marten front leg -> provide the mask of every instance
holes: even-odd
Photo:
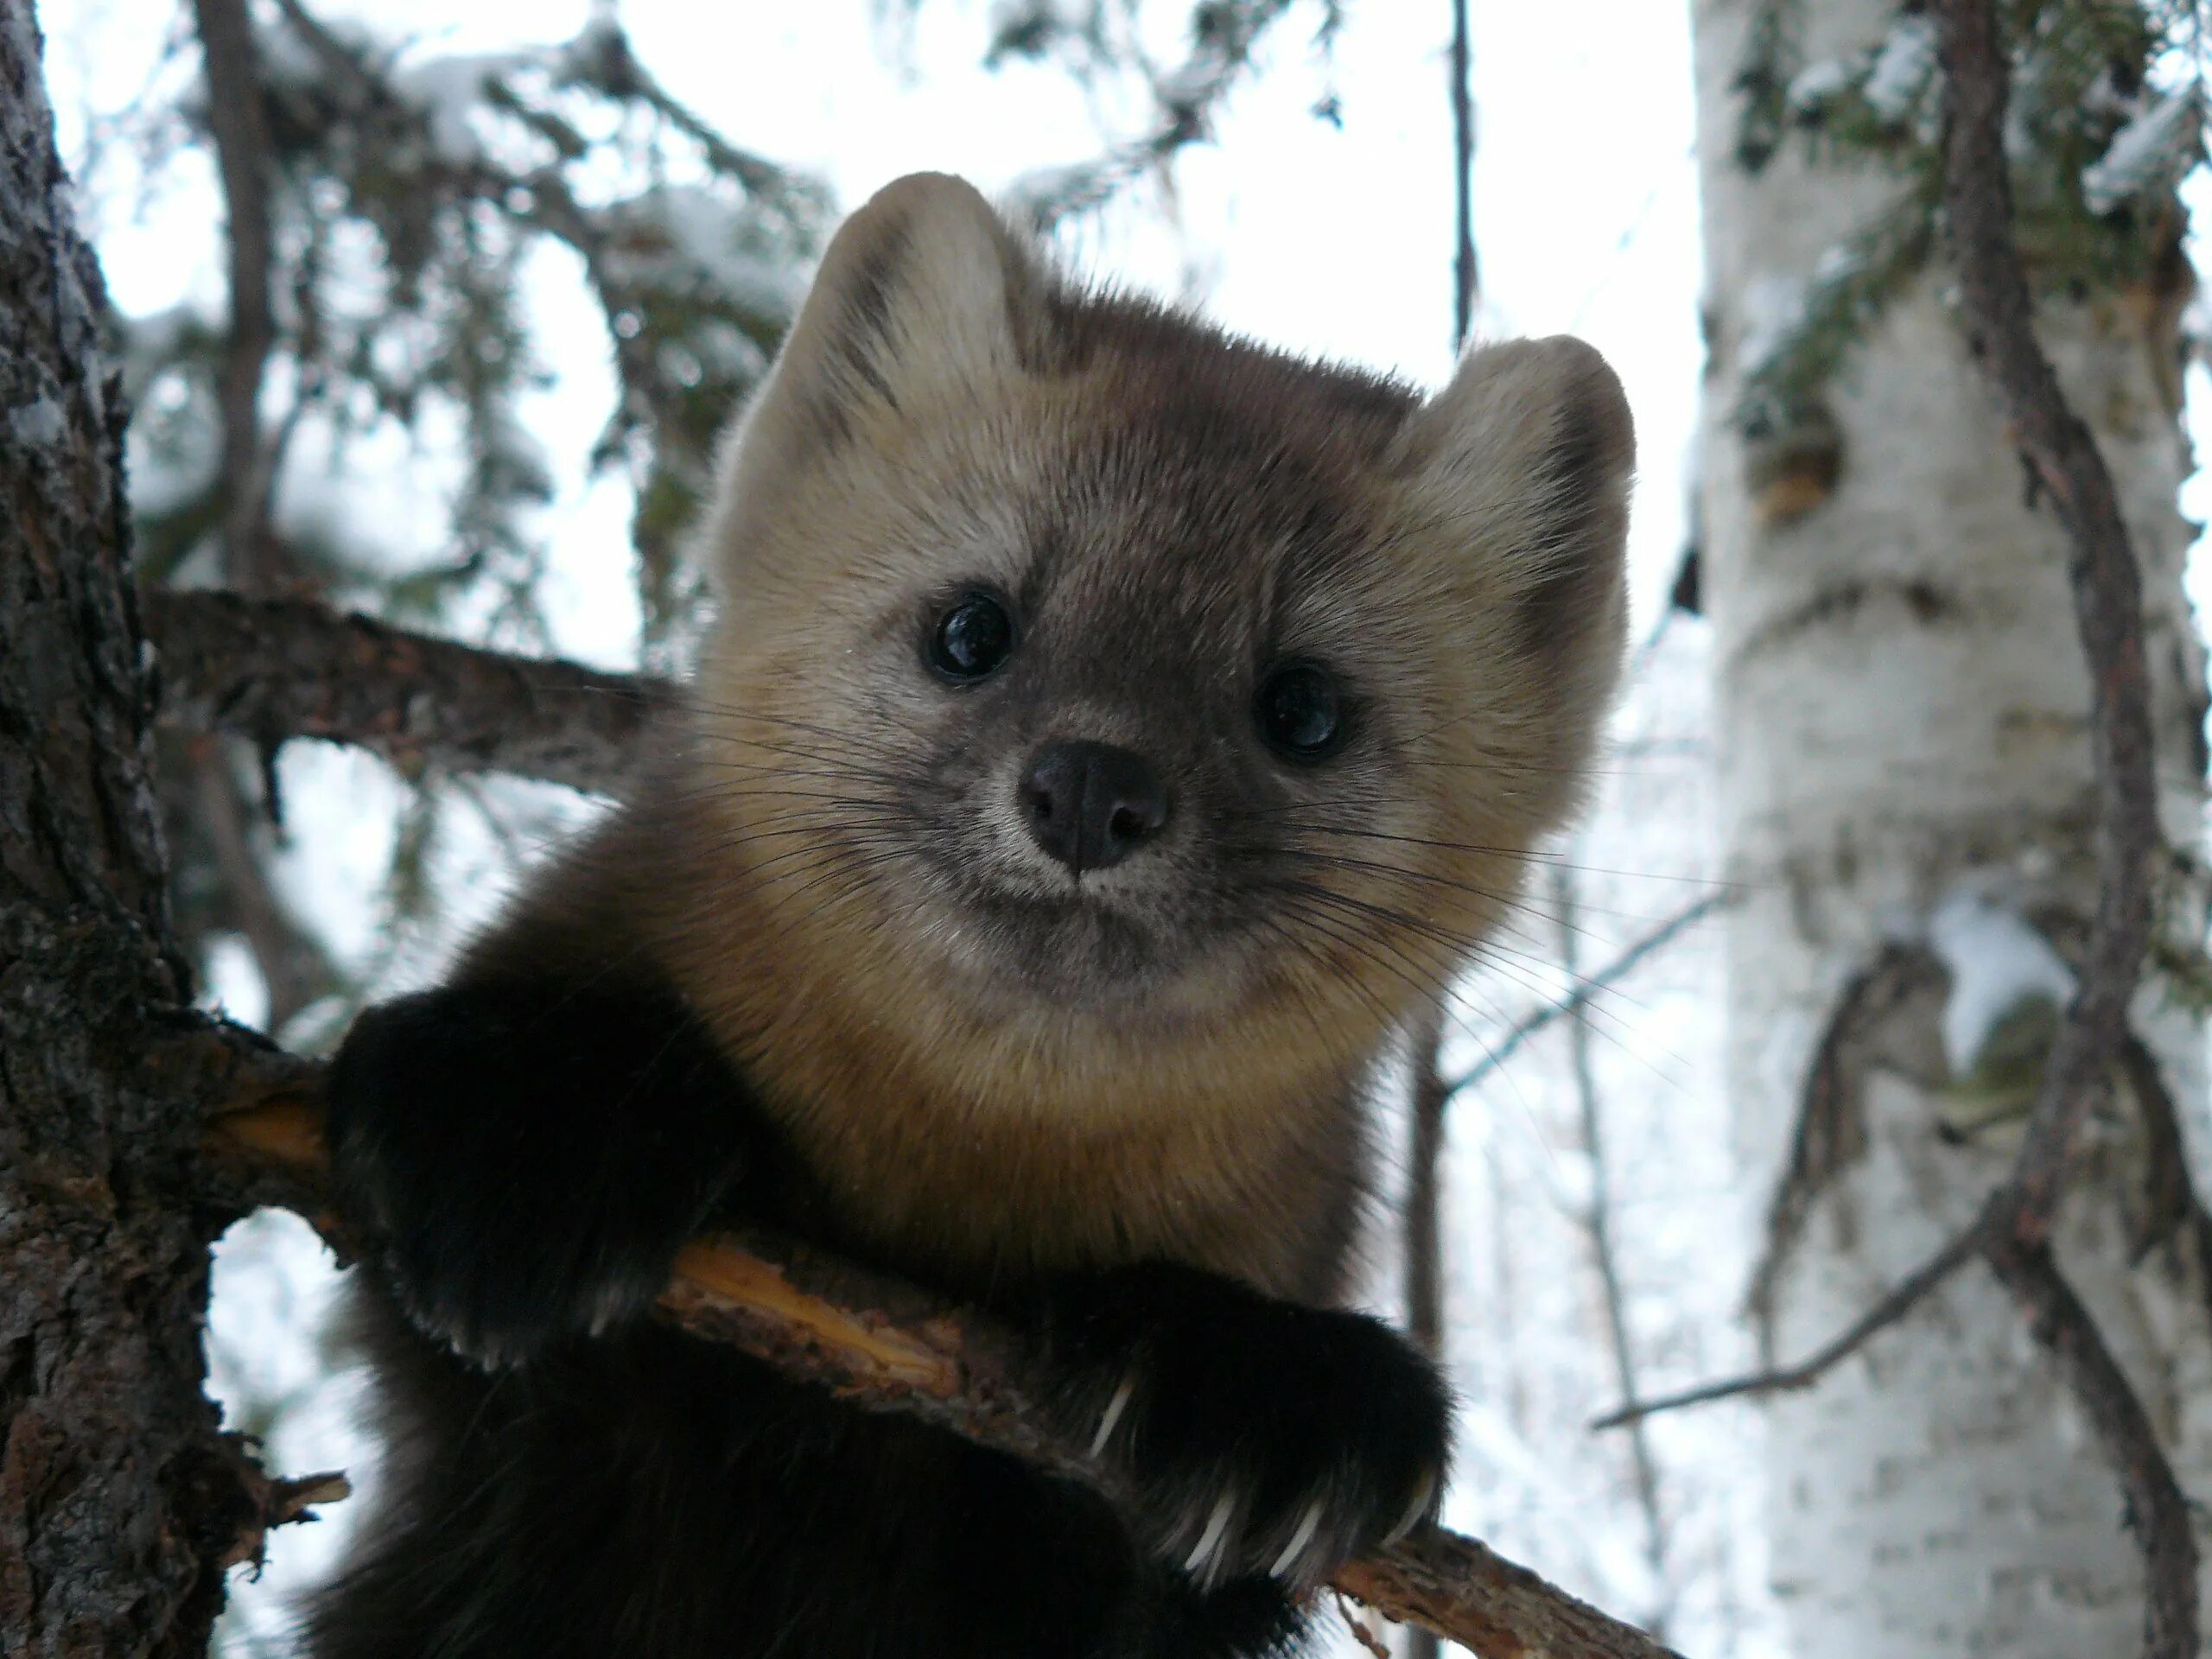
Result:
[[[359,1016],[333,1064],[327,1085],[329,1148],[342,1211],[364,1230],[396,1300],[418,1326],[486,1366],[516,1363],[572,1333],[600,1331],[643,1311],[667,1285],[676,1255],[737,1173],[752,1116],[745,1090],[681,996],[652,980],[565,982],[513,975],[470,980],[374,1007]]]
[[[1387,1325],[1362,1315],[1279,1300],[1212,1274],[1178,1264],[1152,1263],[1065,1281],[1049,1293],[1043,1315],[1047,1390],[1064,1431],[1116,1468],[1140,1501],[1139,1527],[1147,1548],[1207,1590],[1246,1575],[1267,1574],[1293,1587],[1308,1587],[1344,1561],[1394,1540],[1434,1511],[1442,1492],[1449,1443],[1450,1400],[1433,1365]]]

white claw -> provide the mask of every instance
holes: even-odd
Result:
[[[1224,1540],[1235,1506],[1234,1489],[1224,1493],[1215,1504],[1198,1541],[1185,1565],[1185,1572],[1202,1579],[1210,1576],[1211,1560]]]
[[[1268,1569],[1270,1577],[1285,1579],[1299,1558],[1315,1536],[1323,1514],[1323,1502],[1317,1498],[1309,1504],[1291,1539]]]
[[[1094,1460],[1102,1454],[1131,1400],[1135,1384],[1134,1376],[1124,1379],[1112,1397],[1101,1421],[1090,1449],[1090,1455]]]
[[[1385,1548],[1394,1545],[1408,1535],[1427,1514],[1435,1491],[1436,1478],[1434,1471],[1424,1474],[1412,1503],[1402,1519],[1383,1541]]]

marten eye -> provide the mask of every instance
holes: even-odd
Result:
[[[1326,671],[1312,663],[1294,662],[1277,668],[1262,682],[1257,701],[1257,719],[1263,736],[1274,750],[1294,761],[1316,761],[1333,753],[1343,742],[1344,726],[1341,700],[1335,682]]]
[[[957,683],[972,683],[988,677],[1004,663],[1012,652],[1015,637],[1014,620],[1003,603],[988,594],[973,593],[961,596],[940,615],[926,644],[925,658],[931,669],[943,677]]]

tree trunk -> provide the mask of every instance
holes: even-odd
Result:
[[[207,1243],[187,1196],[208,1047],[164,1040],[159,1010],[184,1034],[184,975],[168,944],[156,810],[146,773],[152,702],[130,584],[127,521],[120,491],[120,393],[104,381],[94,335],[99,277],[72,223],[27,0],[0,0],[0,1652],[32,1659],[200,1654],[221,1600],[222,1566],[256,1512],[243,1462],[222,1435],[200,1385]]]
[[[2063,532],[2033,501],[1948,304],[1941,245],[1853,348],[1813,409],[1780,433],[1743,418],[1745,384],[1777,311],[1905,188],[1897,175],[1789,143],[1758,166],[1738,144],[1753,0],[1698,0],[1695,27],[1711,352],[1703,505],[1731,878],[1742,884],[1729,927],[1729,1074],[1744,1179],[1776,1196],[1751,1308],[1770,1355],[1790,1362],[1847,1325],[1973,1214],[2017,1145],[2018,1120],[1954,1086],[1942,1032],[1965,1012],[1926,929],[1939,905],[1973,893],[1997,935],[2040,931],[2064,951],[2077,942],[2094,900],[2088,687],[2069,602]],[[2056,1659],[2132,1651],[2142,1629],[2142,1573],[2111,1477],[1999,1286],[1975,1268],[1811,1392],[1778,1400],[1769,1416],[1773,1573],[1797,1659],[1953,1659],[1965,1652]],[[2184,1123],[2147,1088],[2128,1089],[2097,1129],[2058,1233],[2059,1255],[2196,1491],[2212,1462],[2203,1262],[2178,1139],[2198,1132],[2202,1033],[2152,988],[2135,1022]],[[2194,849],[2202,804],[2202,665],[2181,581],[2189,535],[2174,500],[2189,461],[2179,427],[2177,295],[2150,284],[2045,304],[2038,325],[2075,407],[2091,424],[2116,477],[2142,570],[2164,826],[2173,846]],[[1900,15],[1896,0],[1837,0],[1798,9],[1805,63],[1846,60],[1883,41]]]

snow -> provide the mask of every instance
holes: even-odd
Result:
[[[1870,70],[1863,91],[1867,104],[1887,123],[1904,122],[1931,81],[1937,64],[1937,39],[1934,23],[1924,16],[1914,15],[1901,18],[1890,31]]]
[[[757,316],[784,319],[794,315],[804,290],[787,269],[748,250],[758,236],[749,211],[743,202],[709,185],[662,186],[606,208],[602,216],[614,231],[602,260],[607,273],[618,281],[664,289],[686,289],[701,283]]]
[[[1090,10],[1085,0],[996,0],[989,13],[989,26],[995,36],[1040,23],[1071,31],[1079,30],[1087,26]]]
[[[2047,1001],[2063,1007],[2074,995],[2075,976],[2054,947],[2009,900],[2003,882],[1982,874],[1962,879],[1937,905],[1929,921],[1928,942],[1949,973],[1951,983],[1940,1027],[1947,1059],[1954,1077],[1969,1075],[2000,1022],[2031,1001]]]
[[[1812,110],[1847,88],[1853,78],[1850,67],[1840,60],[1827,59],[1807,65],[1790,81],[1784,98],[1792,109],[1802,111]]]
[[[424,113],[433,148],[446,161],[462,164],[478,157],[480,147],[473,119],[483,105],[487,86],[496,79],[538,63],[537,54],[523,53],[452,54],[403,66],[392,73],[394,90]]]
[[[2166,93],[2116,131],[2104,155],[2083,169],[2081,181],[2086,206],[2094,214],[2108,213],[2129,199],[2177,175],[2196,148],[2197,137],[2196,107],[2193,90]]]
[[[41,396],[31,403],[14,408],[9,416],[10,435],[18,444],[33,448],[48,448],[60,442],[67,427],[62,410],[50,397]]]
[[[1804,315],[1805,289],[1797,281],[1772,273],[1760,273],[1747,280],[1739,296],[1743,331],[1738,347],[1743,374],[1749,378],[1767,366],[1784,346],[1789,334],[1801,324]]]

